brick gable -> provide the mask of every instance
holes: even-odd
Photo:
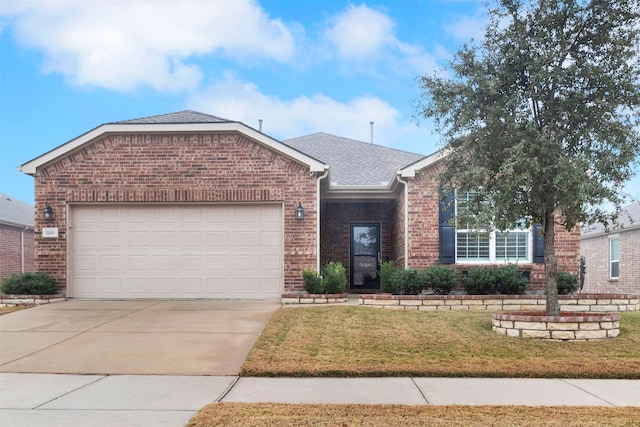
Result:
[[[45,222],[42,217],[37,218],[40,225],[58,227],[60,232],[58,239],[43,239],[40,232],[36,233],[37,270],[53,273],[62,288],[66,287],[67,267],[66,205],[75,203],[194,203],[259,202],[282,202],[284,209],[284,290],[302,289],[300,271],[303,267],[316,268],[316,176],[309,173],[309,167],[285,156],[239,133],[206,132],[189,134],[106,134],[90,144],[38,169],[35,178],[37,207],[49,203],[54,210],[54,221]],[[305,207],[305,221],[296,221],[292,216],[299,201]]]

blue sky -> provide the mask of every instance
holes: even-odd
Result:
[[[18,171],[16,167],[103,123],[191,109],[243,122],[256,128],[262,118],[264,132],[280,140],[321,131],[368,142],[370,135],[370,121],[374,121],[374,143],[428,155],[441,146],[429,123],[414,124],[412,102],[419,94],[414,81],[418,75],[433,72],[437,66],[444,65],[465,40],[481,38],[486,17],[481,0],[394,0],[365,2],[294,0],[4,0],[0,5],[0,191],[28,203],[34,203],[33,178]],[[640,177],[636,177],[626,189],[640,199]]]

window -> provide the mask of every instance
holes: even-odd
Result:
[[[619,237],[613,237],[609,239],[610,243],[610,279],[619,279],[619,260],[620,256],[619,241]]]
[[[531,231],[523,228],[511,230],[489,232],[488,227],[484,228],[481,226],[477,229],[472,229],[470,224],[458,222],[456,230],[456,261],[469,262],[531,262]],[[456,215],[467,214],[470,209],[470,205],[478,193],[472,192],[456,194]]]

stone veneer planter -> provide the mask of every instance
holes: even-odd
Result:
[[[286,293],[282,295],[282,305],[305,304],[318,304],[341,303],[346,303],[348,300],[348,293],[332,294],[318,294],[296,293]]]
[[[3,294],[0,294],[0,307],[12,306],[19,305],[38,305],[62,301],[66,300],[65,296],[60,294],[44,295],[23,295],[11,294],[7,295]]]
[[[364,294],[359,296],[359,305],[392,309],[407,310],[425,310],[429,311],[450,310],[512,311],[544,311],[546,307],[546,297],[541,295],[426,295]],[[575,294],[573,295],[562,295],[558,297],[561,311],[566,312],[612,312],[639,311],[640,296],[629,294]]]
[[[558,316],[547,316],[545,312],[506,312],[504,313],[494,313],[492,317],[492,329],[497,333],[513,337],[547,340],[570,341],[582,341],[597,340],[619,336],[619,325],[621,317],[621,313],[595,313],[591,312],[583,313],[576,312],[562,313]]]

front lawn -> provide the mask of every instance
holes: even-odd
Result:
[[[262,426],[266,427],[297,426],[377,426],[381,427],[438,426],[465,426],[476,425],[500,427],[523,426],[554,426],[559,427],[578,426],[582,427],[617,426],[628,426],[635,425],[640,417],[640,408],[568,407],[548,407],[544,408],[512,406],[407,406],[385,405],[301,405],[260,403],[256,404],[228,403],[215,403],[208,406],[189,422],[188,427],[227,426]]]
[[[551,342],[514,338],[496,334],[491,329],[491,313],[470,311],[440,312],[399,311],[352,306],[334,307],[281,308],[273,316],[242,367],[241,376],[293,376],[302,377],[325,376],[350,377],[408,376],[427,377],[520,377],[575,378],[613,378],[640,379],[640,312],[623,313],[619,337],[600,341],[582,342]]]

